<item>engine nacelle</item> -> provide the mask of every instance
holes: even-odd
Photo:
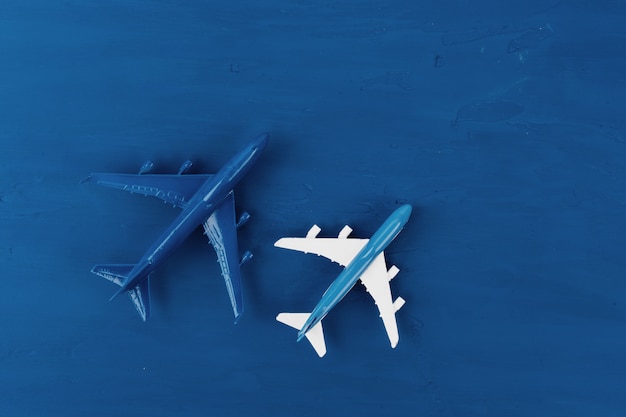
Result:
[[[392,265],[387,272],[387,276],[389,281],[390,281],[398,274],[399,270],[395,265]]]
[[[239,218],[236,224],[236,228],[238,229],[248,222],[251,216],[250,215],[248,212],[243,212]]]
[[[350,234],[353,230],[350,226],[346,225],[341,229],[341,230],[338,235],[338,238],[341,239],[346,239]]]
[[[253,254],[248,249],[243,255],[240,262],[240,266],[242,266],[253,258]]]
[[[393,307],[396,313],[405,303],[405,301],[402,297],[398,297],[393,303]]]
[[[192,163],[190,160],[186,160],[180,167],[177,175],[181,175],[187,173],[193,164]]]
[[[309,230],[306,235],[306,238],[311,239],[312,239],[316,238],[319,233],[321,232],[321,228],[319,226],[315,225],[313,225]]]
[[[148,160],[146,161],[145,161],[139,170],[138,174],[141,175],[146,173],[150,171],[154,167],[154,163],[152,161]]]

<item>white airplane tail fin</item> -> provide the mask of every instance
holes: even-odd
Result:
[[[326,348],[322,325],[321,321],[305,334],[305,335],[315,350],[319,357],[323,357],[326,353]],[[299,330],[301,329],[310,315],[310,313],[280,313],[276,318],[277,321]]]

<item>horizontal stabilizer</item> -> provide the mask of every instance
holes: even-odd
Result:
[[[128,276],[129,276],[135,265],[129,264],[112,264],[110,265],[96,265],[92,268],[91,272],[112,282],[121,287],[119,292],[125,291],[124,284]],[[135,287],[127,290],[132,302],[143,321],[146,321],[150,314],[149,283],[149,276]]]
[[[91,272],[116,284],[121,287],[135,265],[131,264],[110,264],[108,265],[96,265],[92,268]]]
[[[150,309],[149,286],[150,276],[144,280],[134,288],[128,291],[128,293],[138,313],[144,322],[145,322],[150,315]]]
[[[323,357],[326,353],[326,349],[322,325],[321,321],[305,334],[305,335],[315,350],[319,357]],[[311,313],[280,313],[276,318],[277,321],[299,330],[303,327],[310,314]]]

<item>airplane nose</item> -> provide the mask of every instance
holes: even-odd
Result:
[[[412,206],[409,204],[404,204],[404,205],[397,209],[397,213],[407,222],[412,212]]]
[[[266,147],[269,141],[269,133],[264,133],[260,135],[254,140],[256,146],[258,149],[262,149]]]

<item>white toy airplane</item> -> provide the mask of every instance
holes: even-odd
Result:
[[[328,313],[350,290],[360,279],[377,306],[392,347],[395,348],[399,340],[395,313],[404,305],[405,300],[399,297],[393,302],[389,283],[400,270],[393,265],[388,271],[383,251],[398,235],[408,220],[413,209],[408,204],[396,209],[370,239],[347,238],[353,229],[346,225],[336,238],[316,238],[321,230],[316,224],[311,228],[305,238],[283,238],[275,242],[274,246],[323,256],[345,267],[342,272],[329,287],[311,313],[282,313],[277,316],[276,320],[299,330],[298,341],[306,336],[320,357],[325,355],[326,349],[321,321]]]

